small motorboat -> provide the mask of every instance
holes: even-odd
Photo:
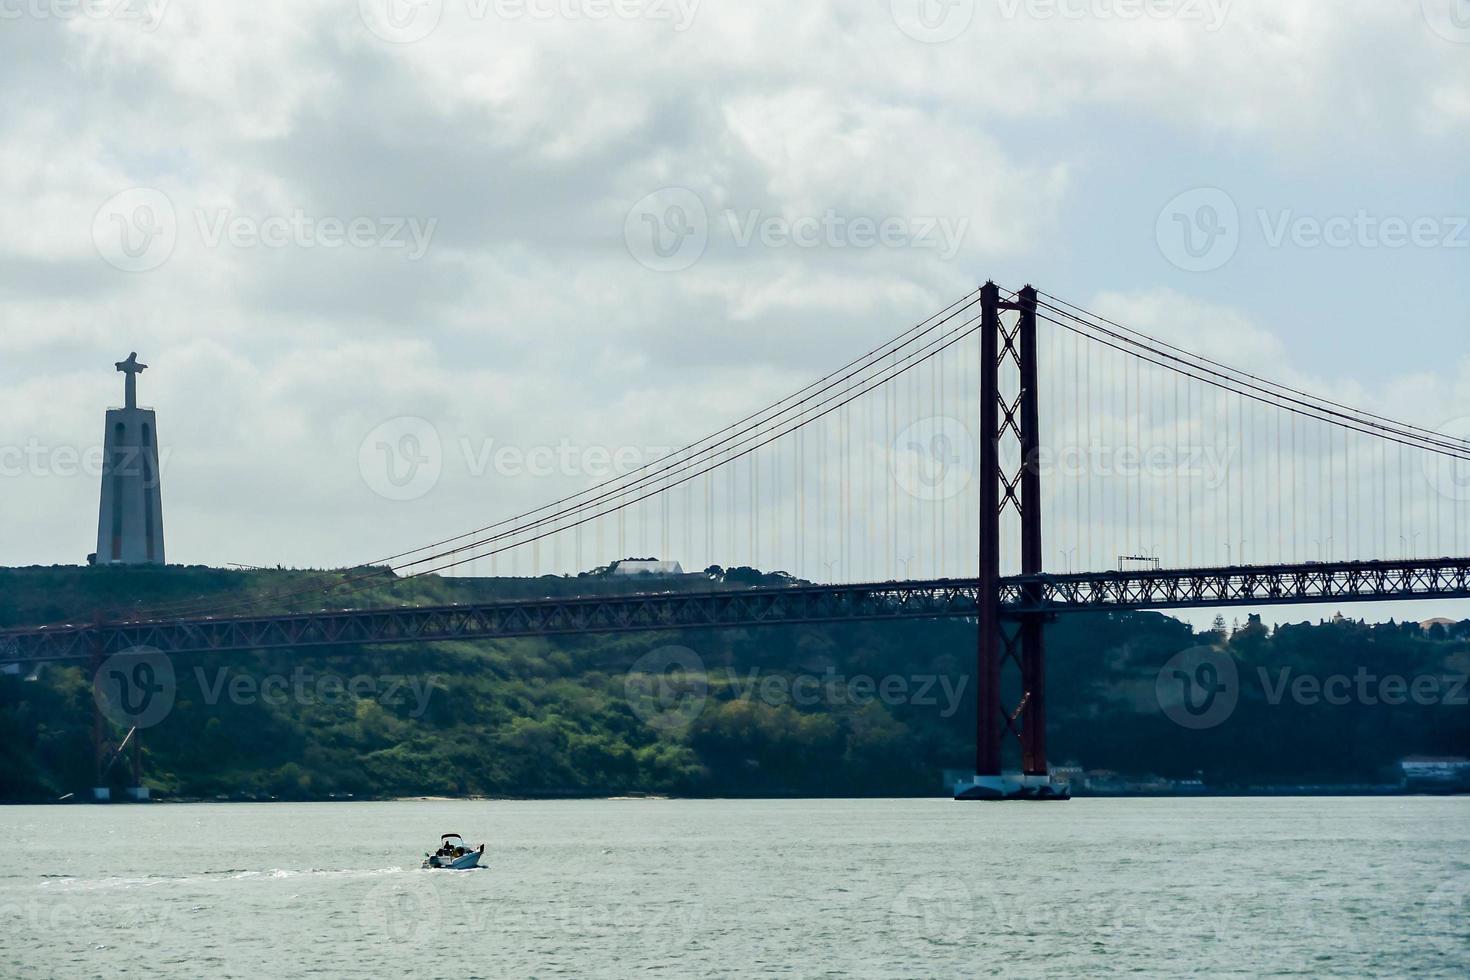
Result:
[[[421,869],[467,870],[476,868],[485,849],[485,844],[481,843],[477,849],[469,848],[460,834],[443,834],[441,838],[441,846],[435,853],[426,854]]]

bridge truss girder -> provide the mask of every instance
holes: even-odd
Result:
[[[1308,564],[1277,566],[1240,566],[1220,568],[1165,570],[1136,573],[1117,572],[1035,576],[1008,580],[1003,590],[1002,605],[1013,613],[1167,609],[1227,606],[1470,598],[1470,559],[1446,558],[1434,560]]]
[[[334,610],[265,616],[92,623],[0,632],[0,663],[84,662],[99,652],[106,656],[142,647],[173,653],[223,652],[681,630],[785,626],[842,622],[927,619],[976,619],[979,580],[961,579],[827,586],[820,585],[591,598],[519,600],[385,610]],[[1011,625],[1027,616],[1185,608],[1470,598],[1470,557],[1429,560],[1258,566],[1005,577],[1000,580],[998,619]]]

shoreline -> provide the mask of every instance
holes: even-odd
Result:
[[[215,804],[224,805],[399,803],[616,802],[646,802],[709,801],[713,802],[879,800],[952,800],[946,793],[931,796],[865,797],[815,796],[687,797],[651,794],[647,795],[485,796],[450,797],[446,796],[352,797],[286,800],[280,799],[154,798],[144,801],[115,800],[101,803],[79,798],[33,801],[0,801],[0,806],[39,806],[84,805],[90,806],[185,805]],[[1470,790],[1442,791],[1411,791],[1396,789],[1379,791],[1355,790],[1350,787],[1284,787],[1280,789],[1225,790],[1184,794],[1133,792],[1075,794],[1071,799],[1139,799],[1162,800],[1202,799],[1377,798],[1439,798],[1470,797]]]

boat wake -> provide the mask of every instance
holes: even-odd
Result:
[[[193,882],[204,883],[239,880],[274,880],[297,879],[315,880],[332,879],[363,879],[402,873],[408,870],[401,866],[375,869],[292,869],[278,868],[258,870],[236,868],[205,871],[190,875],[115,876],[98,878],[83,878],[67,875],[43,874],[42,887],[56,887],[71,891],[82,891],[154,887],[162,885],[178,885]]]

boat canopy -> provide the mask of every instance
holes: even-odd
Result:
[[[463,836],[459,834],[450,833],[441,835],[441,840],[448,840],[452,838],[463,840]]]

